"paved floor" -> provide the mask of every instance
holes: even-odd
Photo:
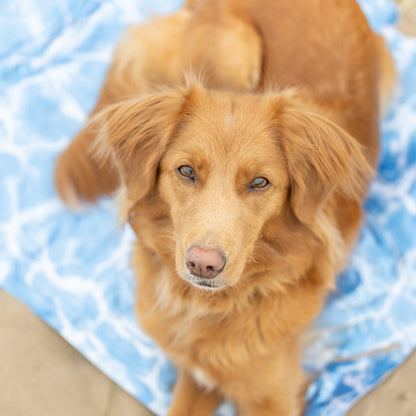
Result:
[[[399,23],[399,27],[404,34],[411,36],[416,36],[416,0],[400,0],[396,2],[400,3],[399,4],[401,15],[401,19]]]
[[[4,292],[0,291],[0,416],[150,416],[152,414],[99,371],[42,321],[31,313],[27,307]],[[377,388],[363,399],[349,412],[349,416],[416,416],[416,353],[405,364],[398,369]],[[400,0],[402,19],[400,27],[405,34],[416,36],[416,0]]]
[[[24,304],[0,290],[0,416],[147,416],[152,415],[134,399],[117,386],[64,340],[52,329],[32,313]]]

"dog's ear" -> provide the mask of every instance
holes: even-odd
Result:
[[[158,164],[169,142],[181,120],[181,113],[186,101],[187,92],[184,88],[150,95],[130,99],[111,105],[97,115],[91,122],[99,129],[95,146],[96,154],[102,158],[112,157],[125,187],[127,199],[132,202],[139,200],[149,193],[155,183],[157,174]]]
[[[354,199],[362,199],[365,195],[366,190],[374,171],[370,166],[359,143],[343,129],[324,117],[315,112],[308,111],[303,106],[293,105],[284,105],[275,114],[275,119],[279,133],[279,140],[285,155],[291,183],[290,201],[293,212],[300,221],[306,224],[312,223],[316,215],[325,204],[332,192],[336,191]]]

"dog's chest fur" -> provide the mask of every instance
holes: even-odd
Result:
[[[162,348],[174,362],[182,367],[188,368],[198,382],[206,388],[213,388],[226,373],[228,378],[238,378],[242,369],[256,361],[260,361],[261,351],[269,350],[270,346],[266,347],[264,338],[259,323],[256,319],[247,319],[249,311],[242,312],[236,311],[224,315],[195,307],[192,301],[178,295],[172,286],[172,277],[160,269],[158,271],[150,260],[148,265],[152,266],[150,270],[145,268],[142,262],[138,275],[137,300],[136,308],[141,326]]]

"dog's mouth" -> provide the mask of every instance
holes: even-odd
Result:
[[[207,290],[216,291],[223,289],[228,286],[224,280],[224,279],[218,277],[216,278],[206,278],[194,275],[190,273],[186,273],[185,275],[180,275],[181,278],[189,283],[193,286],[198,288]]]

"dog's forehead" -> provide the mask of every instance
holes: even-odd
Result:
[[[236,158],[262,159],[276,163],[275,159],[282,153],[276,139],[276,135],[267,106],[256,96],[221,93],[208,93],[196,103],[189,111],[180,133],[177,145],[181,147],[186,146],[187,150],[198,154],[209,153],[227,157],[231,155]]]
[[[247,94],[241,94],[213,91],[205,91],[194,104],[191,108],[191,114],[195,114],[195,119],[207,123],[220,129],[230,130],[253,129],[263,129],[268,123],[268,117],[263,100],[259,96]]]

